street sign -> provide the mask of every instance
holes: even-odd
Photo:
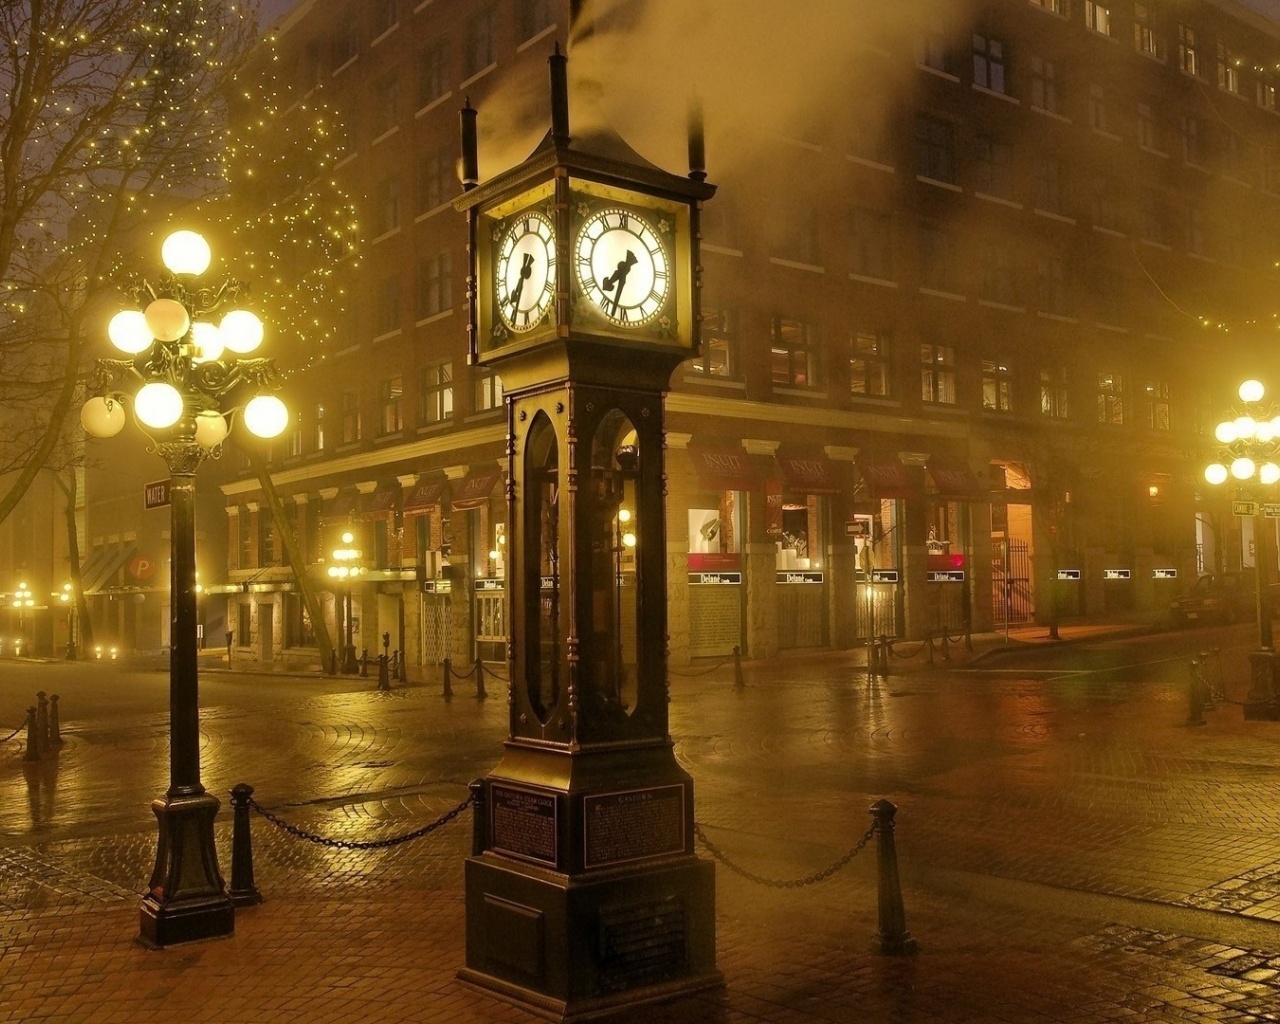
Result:
[[[1104,580],[1127,580],[1131,578],[1131,569],[1123,568],[1125,569],[1104,569]]]
[[[965,579],[965,570],[932,570],[927,572],[927,582],[963,582]]]
[[[1258,502],[1247,500],[1232,500],[1232,514],[1238,516],[1252,516],[1256,514],[1258,509]]]
[[[900,578],[898,569],[873,569],[871,573],[871,579],[873,583],[898,583]]]
[[[688,574],[688,585],[740,585],[742,581],[742,572],[693,572]]]
[[[775,582],[782,584],[820,584],[824,582],[824,574],[820,571],[782,571],[775,574]]]
[[[1152,568],[1152,579],[1174,579],[1178,578],[1178,572],[1177,568]]]
[[[164,479],[159,481],[151,482],[144,484],[144,509],[149,510],[168,506],[171,504],[170,485],[170,479]]]
[[[1265,518],[1280,519],[1280,502],[1264,502],[1262,505],[1263,514]]]
[[[1057,572],[1057,579],[1065,581],[1079,581],[1081,578],[1081,570],[1077,569],[1059,569]]]

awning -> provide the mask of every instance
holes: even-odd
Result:
[[[759,490],[763,475],[752,458],[739,445],[703,443],[689,446],[688,453],[700,488],[709,491],[742,490]]]
[[[501,475],[501,469],[495,466],[473,468],[462,481],[454,488],[452,506],[455,511],[467,510],[479,507],[488,501],[494,486]]]
[[[103,589],[105,584],[113,578],[125,561],[133,556],[136,552],[136,545],[132,543],[120,543],[110,548],[106,556],[96,567],[93,578],[82,576],[82,589],[84,593],[89,594],[97,593]]]
[[[378,490],[370,496],[360,514],[361,518],[374,518],[393,512],[399,496],[399,489],[387,488]]]
[[[974,500],[987,497],[987,491],[966,463],[938,458],[930,458],[927,468],[929,475],[938,493],[944,497]]]
[[[404,503],[402,511],[406,514],[426,512],[430,507],[440,505],[445,486],[445,480],[419,484],[410,494]]]
[[[776,453],[776,461],[783,480],[785,490],[795,493],[813,495],[828,495],[841,493],[836,466],[824,453],[797,450]]]
[[[912,474],[896,459],[859,458],[856,465],[873,498],[908,498],[920,496],[921,489],[912,478]]]
[[[92,550],[89,557],[81,567],[80,571],[82,590],[87,590],[89,581],[97,578],[101,568],[115,549],[115,545],[105,545]]]
[[[322,522],[326,523],[348,519],[356,513],[358,504],[358,494],[350,492],[343,492],[326,501],[322,516]]]

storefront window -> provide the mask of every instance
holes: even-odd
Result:
[[[688,568],[690,572],[708,572],[739,571],[741,567],[741,537],[739,491],[725,491],[720,493],[718,503],[714,506],[693,507],[688,510],[689,543],[688,550]]]
[[[791,496],[783,494],[780,501],[770,503],[770,532],[775,535],[776,569],[807,571],[821,569],[825,547],[825,538],[822,528],[820,512],[820,499],[816,496]]]
[[[891,499],[881,499],[872,505],[859,507],[868,510],[856,512],[853,517],[853,537],[856,553],[856,569],[859,582],[865,581],[877,570],[894,570],[899,568],[898,550],[899,546],[896,528],[898,503]]]

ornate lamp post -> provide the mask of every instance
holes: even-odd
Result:
[[[77,643],[76,630],[76,604],[74,598],[73,587],[70,582],[65,582],[62,587],[61,591],[57,594],[59,601],[67,610],[67,628],[68,626],[65,660],[75,660]]]
[[[29,650],[32,645],[28,644],[26,635],[28,619],[28,610],[34,607],[34,601],[32,593],[25,582],[20,582],[15,593],[14,606],[18,609],[17,648],[17,653],[20,657],[25,643]]]
[[[280,399],[264,392],[280,387],[273,360],[238,358],[258,348],[264,328],[254,313],[230,307],[244,286],[232,277],[202,288],[196,280],[212,262],[208,244],[195,232],[179,231],[166,238],[161,251],[167,271],[155,282],[135,277],[123,289],[140,307],[119,312],[107,326],[111,342],[131,358],[98,360],[80,420],[89,434],[112,437],[124,427],[126,404],[170,471],[171,536],[170,786],[152,805],[160,829],[155,867],[140,911],[140,941],[157,946],[226,935],[234,931],[233,909],[218,866],[212,828],[220,801],[205,791],[200,779],[195,534],[195,472],[204,458],[219,457],[232,415],[239,412],[249,430],[260,437],[276,437],[288,423],[288,413]],[[222,312],[218,326],[210,318]]]
[[[1280,483],[1280,418],[1270,406],[1261,404],[1266,390],[1260,381],[1249,379],[1239,385],[1238,394],[1242,404],[1235,416],[1223,420],[1215,427],[1215,437],[1220,444],[1219,460],[1206,467],[1204,475],[1210,485],[1221,486],[1234,479],[1237,494],[1243,499],[1237,506],[1237,514],[1252,516],[1255,547],[1255,584],[1259,650],[1250,653],[1252,683],[1245,704],[1245,718],[1277,718],[1278,706],[1275,682],[1276,654],[1273,642],[1272,618],[1268,589],[1272,556],[1268,536],[1273,527],[1263,515],[1258,499],[1262,488]]]
[[[336,564],[329,567],[328,574],[335,581],[340,580],[345,582],[345,643],[342,670],[343,674],[355,674],[359,671],[353,639],[352,579],[362,574],[365,570],[359,563],[363,552],[352,547],[355,537],[350,531],[345,531],[341,536],[341,546],[333,550],[332,557]]]

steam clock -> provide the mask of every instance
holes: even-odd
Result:
[[[721,984],[715,961],[713,865],[694,856],[692,780],[676,761],[668,729],[666,567],[662,401],[673,370],[698,349],[698,207],[716,191],[704,179],[700,125],[691,132],[689,177],[676,176],[646,162],[612,132],[570,138],[565,57],[551,57],[552,128],[528,160],[484,184],[478,183],[475,110],[462,110],[464,194],[455,204],[468,218],[471,258],[469,285],[471,358],[500,372],[508,404],[510,734],[500,763],[477,784],[473,851],[466,864],[466,981],[565,1020]]]

